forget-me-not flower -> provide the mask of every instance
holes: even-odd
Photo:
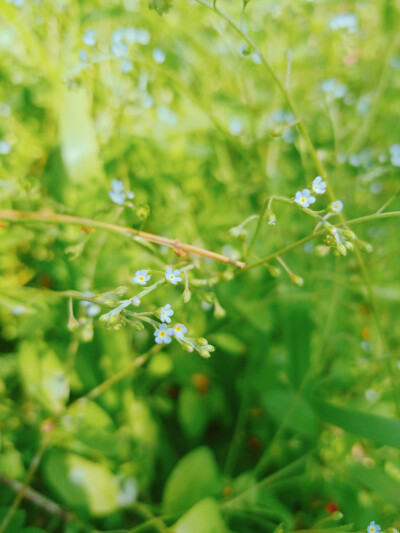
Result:
[[[170,323],[171,322],[171,318],[170,318],[174,313],[174,311],[172,309],[170,304],[166,304],[165,306],[161,308],[160,314],[160,318],[162,322]]]
[[[323,181],[321,176],[317,176],[314,180],[312,186],[314,193],[319,194],[323,194],[326,192],[327,184],[325,181]]]
[[[183,324],[179,323],[175,325],[173,329],[173,332],[176,338],[183,339],[186,332],[187,332],[187,327]]]
[[[312,196],[310,191],[308,189],[304,189],[304,190],[296,192],[295,201],[297,204],[303,207],[309,207],[309,205],[314,203],[316,198]]]
[[[381,529],[381,528],[377,523],[376,525],[375,521],[371,521],[367,529],[368,533],[379,533]]]
[[[160,324],[160,327],[154,331],[155,338],[155,342],[158,344],[163,344],[161,343],[169,344],[171,341],[171,336],[173,335],[173,331],[170,327],[169,329],[166,324]]]
[[[180,271],[176,269],[177,270],[174,270],[170,267],[168,267],[166,271],[165,276],[166,280],[170,282],[175,285],[179,282],[183,280],[182,279],[180,276]]]
[[[90,29],[87,29],[82,38],[83,42],[88,46],[95,46],[96,42],[96,33],[94,30]]]
[[[332,212],[336,213],[340,213],[341,212],[343,208],[343,204],[340,200],[336,200],[330,204],[330,208]]]
[[[140,285],[146,285],[147,281],[149,281],[151,277],[151,275],[148,275],[148,271],[144,269],[140,270],[138,270],[133,278],[133,281],[136,283]]]

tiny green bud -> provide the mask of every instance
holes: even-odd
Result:
[[[68,330],[72,332],[76,332],[79,327],[79,323],[77,319],[75,317],[71,316],[68,321],[67,326]]]
[[[195,342],[200,346],[207,346],[208,344],[208,343],[207,339],[201,337],[196,339],[195,338]]]
[[[345,242],[345,248],[346,246],[347,250],[352,251],[354,250],[354,246],[352,242],[348,241]]]
[[[128,287],[124,286],[119,286],[112,292],[116,295],[123,295],[128,291]]]
[[[349,239],[354,240],[356,239],[356,236],[354,232],[350,230],[343,230],[343,236]]]
[[[373,250],[373,248],[371,244],[364,241],[358,241],[358,245],[361,251],[368,253],[371,253]]]
[[[314,250],[314,254],[318,256],[318,257],[322,257],[326,256],[329,252],[329,247],[327,246],[321,245],[317,245]]]
[[[116,300],[111,298],[107,298],[107,296],[103,301],[105,305],[110,305],[114,306],[116,304]]]
[[[230,281],[234,278],[234,274],[233,274],[232,270],[226,270],[223,274],[223,278],[228,281]]]
[[[226,314],[226,310],[222,307],[218,301],[218,300],[215,301],[214,310],[214,317],[217,318],[224,318]]]
[[[186,342],[184,342],[181,344],[184,350],[190,353],[192,353],[194,350],[193,346],[190,344]]]
[[[302,287],[304,284],[304,279],[297,275],[293,274],[290,277],[291,282],[300,287]]]
[[[343,513],[339,512],[341,511],[336,511],[330,516],[331,520],[335,520],[335,521],[339,520],[343,518]]]
[[[212,345],[208,344],[206,348],[210,353],[211,351],[211,353],[215,351],[215,347]]]
[[[337,250],[340,255],[345,256],[347,255],[347,252],[346,248],[343,244],[339,243],[338,245],[337,243]]]
[[[273,266],[268,266],[268,270],[271,276],[274,277],[279,277],[281,274],[281,270],[279,267]]]
[[[204,348],[203,347],[200,351],[199,349],[199,355],[204,358],[209,358],[210,356],[210,354],[208,350]]]
[[[184,303],[188,303],[191,299],[191,293],[189,289],[190,288],[185,288],[184,292],[183,293],[183,297]]]

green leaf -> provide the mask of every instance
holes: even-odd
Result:
[[[227,533],[228,531],[222,518],[217,502],[214,499],[208,498],[200,501],[182,516],[172,527],[173,533]]]
[[[318,425],[318,420],[308,401],[302,397],[296,399],[295,393],[289,390],[277,389],[271,389],[265,393],[263,400],[263,404],[272,417],[279,423],[283,420],[289,410],[293,410],[287,423],[287,426],[302,435],[308,436],[315,435]]]
[[[400,509],[400,490],[398,481],[390,477],[385,471],[378,467],[365,467],[360,464],[355,464],[351,466],[349,474],[355,479],[372,491],[375,491],[379,486],[379,494],[384,500],[391,503]]]
[[[209,417],[208,408],[205,397],[200,395],[199,393],[191,388],[187,387],[182,390],[179,396],[178,405],[178,417],[181,424],[188,437],[195,439],[199,437],[204,433]]]
[[[229,333],[222,332],[212,334],[209,338],[211,343],[215,344],[216,348],[224,351],[230,354],[235,355],[241,355],[246,350],[246,345],[239,339],[235,336]]]
[[[21,510],[22,509],[17,509],[10,521],[4,533],[17,533],[23,525],[25,523],[26,515],[25,511]],[[2,507],[0,510],[0,525],[6,516],[7,516],[9,509],[8,507]]]
[[[163,507],[165,513],[183,512],[202,499],[213,495],[220,487],[220,476],[217,464],[213,455],[209,448],[205,447],[201,447],[192,451],[180,460],[172,472],[166,483],[163,496]]]
[[[370,439],[378,444],[390,446],[400,449],[400,421],[398,420],[354,410],[331,404],[321,400],[314,400],[313,406],[318,415],[324,420],[349,432]]]
[[[88,460],[75,454],[62,452],[58,450],[54,450],[48,454],[44,463],[44,472],[48,482],[64,501],[67,505],[82,510],[89,510],[91,514],[100,516],[108,514],[116,510],[117,506],[116,502],[117,500],[118,486],[116,480],[112,474],[105,466]]]
[[[311,305],[310,301],[306,300],[289,300],[281,303],[281,320],[284,336],[289,358],[288,363],[288,373],[293,386],[298,390],[310,366],[310,341],[312,328],[312,324],[310,315]]]

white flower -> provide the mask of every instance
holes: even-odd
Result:
[[[173,271],[171,267],[168,267],[166,271],[165,277],[168,282],[169,280],[172,284],[176,285],[178,282],[182,281],[182,278],[180,276],[180,271],[178,270],[177,269]]]
[[[343,204],[340,200],[336,200],[330,204],[330,210],[335,213],[339,213],[341,212],[343,208]]]
[[[315,197],[311,196],[311,192],[307,189],[304,189],[304,190],[296,192],[295,201],[295,202],[303,207],[309,207],[309,205],[315,202]]]
[[[166,324],[160,324],[160,326],[154,333],[155,337],[155,341],[158,345],[163,343],[168,344],[171,342],[171,335],[173,334],[173,330],[170,328],[168,328]]]
[[[151,277],[151,275],[148,275],[148,271],[143,269],[144,270],[138,270],[133,278],[134,283],[136,283],[140,285],[146,285],[147,281],[149,281]]]
[[[184,336],[187,331],[187,327],[183,324],[179,324],[181,323],[177,324],[176,324],[173,329],[173,332],[176,338],[183,339]]]
[[[168,304],[161,308],[160,314],[160,318],[162,322],[170,323],[171,321],[170,315],[171,317],[174,313],[174,311],[172,309],[170,304]]]
[[[327,184],[325,181],[322,181],[322,177],[321,176],[317,176],[314,180],[312,186],[313,191],[317,194],[323,194],[326,192]]]

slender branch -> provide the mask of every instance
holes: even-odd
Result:
[[[86,218],[54,213],[34,212],[25,212],[13,210],[0,210],[0,219],[14,222],[23,223],[36,222],[49,224],[68,224],[86,227],[92,227],[121,234],[128,237],[132,237],[140,238],[147,241],[172,248],[177,255],[185,255],[191,253],[216,260],[223,263],[232,264],[240,268],[247,266],[243,262],[233,260],[229,257],[204,249],[188,244],[183,243],[178,240],[153,234],[147,232],[110,223]]]
[[[46,511],[50,514],[58,517],[64,521],[74,521],[76,517],[74,514],[67,511],[51,500],[29,487],[27,487],[25,491],[24,498],[32,502]],[[23,485],[21,482],[11,479],[0,472],[0,482],[7,486],[16,492],[20,491]]]

